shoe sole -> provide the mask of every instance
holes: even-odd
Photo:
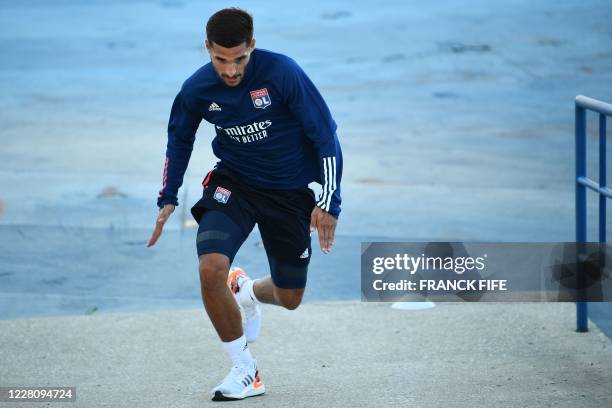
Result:
[[[231,401],[240,400],[251,397],[259,396],[265,394],[265,387],[263,384],[258,388],[251,388],[246,391],[243,396],[242,394],[236,395],[231,394],[225,395],[220,391],[215,391],[215,392],[212,398],[213,401]]]

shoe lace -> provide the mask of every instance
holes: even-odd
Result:
[[[231,369],[227,376],[224,378],[223,382],[232,381],[236,383],[241,384],[244,379],[249,375],[254,378],[256,372],[251,367],[234,365]]]

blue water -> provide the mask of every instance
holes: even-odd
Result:
[[[574,236],[573,143],[573,98],[578,93],[609,100],[612,94],[611,7],[608,1],[517,1],[502,3],[476,0],[427,3],[330,1],[287,5],[279,0],[242,4],[254,13],[258,46],[289,54],[301,64],[325,96],[336,119],[345,157],[343,207],[335,250],[330,256],[314,255],[305,301],[359,299],[359,243],[371,237],[479,241],[572,241]],[[202,178],[215,161],[209,146],[212,126],[202,124],[180,198],[183,204],[173,216],[158,247],[146,251],[143,246],[154,223],[163,162],[166,123],[171,103],[183,80],[208,59],[202,48],[204,20],[225,2],[176,1],[0,2],[0,301],[0,318],[113,311],[200,307],[193,227],[187,209],[198,198]],[[266,274],[266,260],[256,235],[249,239],[236,260],[256,276]],[[610,334],[610,306],[592,306],[593,319]],[[597,168],[594,138],[589,139],[589,172]],[[591,238],[595,238],[596,219],[589,217]],[[595,215],[596,198],[590,197],[590,213]]]

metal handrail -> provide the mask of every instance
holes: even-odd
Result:
[[[607,199],[612,197],[612,190],[607,187],[606,166],[607,162],[606,147],[606,116],[612,116],[612,104],[601,101],[581,95],[575,97],[575,128],[576,158],[576,176],[575,180],[576,194],[576,242],[582,243],[587,241],[587,221],[586,188],[591,189],[599,194],[599,242],[606,242],[606,207]],[[599,182],[589,179],[586,174],[586,118],[587,110],[599,113]],[[577,332],[588,332],[588,317],[587,302],[581,301],[576,303]]]
[[[582,95],[578,95],[575,99],[576,105],[584,108],[590,110],[595,111],[601,114],[608,116],[612,116],[612,104],[588,97]]]

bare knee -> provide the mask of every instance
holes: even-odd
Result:
[[[279,304],[289,310],[294,310],[298,308],[301,303],[304,291],[304,289],[282,289],[275,287],[275,296]]]
[[[301,297],[297,298],[294,298],[290,300],[285,302],[283,305],[286,309],[290,310],[294,310],[298,308],[301,303]]]
[[[223,288],[226,284],[227,276],[229,268],[229,260],[227,256],[220,254],[206,254],[199,257],[199,273],[201,285],[203,290],[218,290]]]

